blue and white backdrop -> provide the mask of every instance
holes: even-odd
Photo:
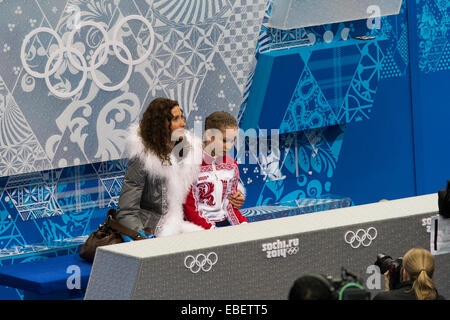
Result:
[[[357,204],[434,192],[450,174],[447,133],[450,110],[446,96],[450,66],[450,0],[404,0],[399,15],[382,17],[378,28],[369,28],[368,20],[354,21],[287,30],[268,27],[273,1],[260,0],[0,0],[0,265],[23,262],[72,252],[74,248],[48,250],[37,254],[36,244],[47,244],[88,234],[103,221],[107,208],[116,206],[127,164],[124,141],[126,127],[138,120],[152,98],[164,96],[178,100],[185,111],[190,127],[215,110],[227,110],[238,118],[243,129],[280,129],[280,149],[240,166],[242,180],[247,187],[248,195],[245,206],[269,205],[290,200],[323,197],[333,194],[351,198]],[[19,290],[0,287],[0,297],[23,298]],[[363,35],[375,37],[365,42],[354,38]]]
[[[190,124],[194,119],[201,120],[206,113],[222,109],[237,114],[247,79],[253,65],[257,37],[265,10],[265,0],[196,0],[188,1],[144,0],[122,1],[116,0],[30,1],[5,0],[0,3],[2,62],[0,68],[1,144],[0,175],[5,176],[123,158],[125,129],[138,119],[150,101],[162,95],[180,101]]]

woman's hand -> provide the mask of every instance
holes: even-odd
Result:
[[[389,284],[389,270],[384,273],[385,285],[385,290],[386,292],[390,291]]]
[[[229,196],[228,195],[228,200],[229,200],[233,207],[235,209],[239,210],[243,205],[245,201],[245,198],[243,194],[239,191],[237,191],[237,192]]]

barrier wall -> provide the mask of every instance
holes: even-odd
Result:
[[[296,278],[309,273],[321,273],[338,277],[342,266],[360,276],[365,284],[374,271],[367,273],[367,268],[375,262],[378,253],[385,253],[395,257],[401,256],[414,247],[430,248],[430,234],[425,222],[437,213],[437,195],[428,195],[413,198],[333,210],[312,214],[277,219],[215,230],[190,233],[165,238],[153,239],[99,248],[96,255],[85,298],[89,299],[286,299],[290,288]],[[434,281],[440,293],[446,297],[450,296],[450,288],[448,268],[450,264],[450,254],[437,255]],[[351,237],[351,232],[369,235],[363,242]],[[380,274],[381,290],[384,284],[383,276]],[[372,295],[380,291],[373,289]],[[206,259],[206,264],[200,264]]]

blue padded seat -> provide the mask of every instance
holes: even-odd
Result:
[[[91,272],[92,264],[85,261],[76,254],[68,255],[28,262],[8,265],[0,267],[0,285],[24,290],[25,294],[25,299],[30,296],[34,299],[45,298],[45,296],[64,299],[70,297],[79,297],[86,289],[89,278]],[[70,266],[78,266],[80,271],[80,290],[74,289],[70,290],[67,285],[68,278],[74,275],[73,270],[67,268]]]

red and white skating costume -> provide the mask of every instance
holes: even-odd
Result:
[[[210,229],[215,227],[216,223],[227,221],[232,225],[238,225],[248,220],[241,214],[239,210],[233,208],[227,197],[235,193],[239,189],[244,194],[243,186],[239,182],[239,169],[235,160],[226,155],[222,161],[209,155],[203,150],[203,160],[199,176],[196,183],[193,184],[184,205],[185,219],[206,229]]]

